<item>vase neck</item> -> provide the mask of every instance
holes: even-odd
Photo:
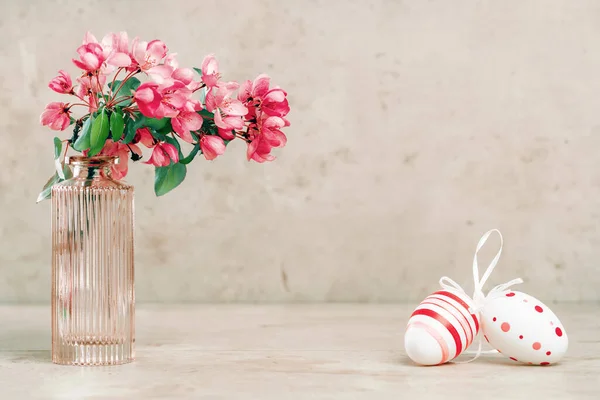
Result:
[[[75,157],[70,157],[65,161],[72,167],[73,175],[73,179],[79,179],[90,180],[102,178],[105,179],[111,179],[111,167],[117,163],[118,158],[110,156],[101,156],[91,157],[73,156]]]

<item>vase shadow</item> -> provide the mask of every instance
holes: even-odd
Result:
[[[17,350],[13,351],[7,350],[0,350],[0,360],[5,362],[14,363],[45,363],[49,364],[52,363],[51,350]]]

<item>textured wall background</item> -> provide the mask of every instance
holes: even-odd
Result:
[[[469,282],[472,254],[481,234],[492,227],[501,228],[506,240],[505,252],[490,282],[494,285],[519,276],[527,280],[521,289],[546,301],[600,300],[600,233],[597,229],[600,216],[600,11],[599,1],[376,1],[307,0],[165,1],[5,0],[1,2],[0,125],[2,136],[0,157],[0,302],[48,302],[50,287],[50,203],[35,204],[37,193],[52,171],[52,132],[37,124],[43,105],[60,97],[45,87],[59,68],[76,71],[70,61],[88,28],[99,37],[110,31],[125,30],[146,40],[163,39],[184,65],[199,65],[205,53],[216,52],[226,78],[240,80],[265,72],[288,91],[292,108],[288,147],[277,153],[279,160],[267,165],[248,164],[243,143],[230,146],[226,155],[213,162],[194,162],[183,185],[162,199],[153,197],[151,168],[135,164],[127,180],[136,186],[137,227],[136,275],[138,301],[417,301],[436,288],[439,276],[447,274],[463,284]]]

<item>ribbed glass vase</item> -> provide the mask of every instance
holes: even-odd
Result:
[[[66,160],[73,170],[73,178],[55,185],[52,190],[52,357],[53,363],[75,365],[111,365],[131,362],[134,358],[135,330],[134,259],[134,188],[111,178],[111,167],[119,160],[114,157],[97,157],[71,157]]]

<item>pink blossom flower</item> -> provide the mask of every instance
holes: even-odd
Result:
[[[174,69],[178,68],[179,66],[179,64],[176,58],[177,54],[178,53],[170,53],[165,57],[164,61],[164,65],[171,67]]]
[[[200,148],[204,156],[208,160],[213,160],[218,156],[223,154],[225,150],[225,145],[223,140],[221,137],[212,135],[203,135],[200,139]]]
[[[161,64],[154,67],[148,70],[147,73],[153,81],[159,84],[163,85],[172,85],[176,81],[180,82],[187,86],[193,83],[193,71],[188,68],[175,68],[171,66],[165,64]],[[194,81],[194,88],[199,84]]]
[[[202,81],[209,89],[217,86],[220,75],[218,71],[218,63],[214,56],[215,55],[210,54],[205,57],[203,61],[201,66],[202,76]]]
[[[270,155],[271,148],[276,147],[284,147],[287,142],[287,138],[280,128],[287,126],[287,122],[282,117],[272,116],[262,113],[258,115],[256,124],[251,125],[248,131],[250,142],[248,146],[247,155],[248,160],[252,159],[260,163],[275,160],[274,156]]]
[[[107,64],[118,67],[127,67],[131,65],[132,61],[129,52],[128,36],[126,32],[121,32],[119,33],[109,33],[103,38],[101,44],[103,49]]]
[[[179,110],[183,110],[191,96],[192,92],[182,83],[178,81],[174,81],[170,86],[160,85],[158,89],[162,97],[160,106],[157,110],[157,117],[161,118],[165,117],[172,118],[177,117]]]
[[[77,82],[86,89],[91,91],[95,93],[100,93],[103,89],[103,88],[106,83],[107,76],[101,74],[99,75],[95,75],[91,73],[86,73],[81,76],[77,78]]]
[[[103,86],[106,82],[106,75],[94,75],[91,73],[87,73],[77,79],[78,84],[76,91],[77,96],[84,100],[88,102],[89,106],[89,112],[95,112],[98,108],[98,93],[101,92]]]
[[[287,98],[287,93],[283,90],[279,88],[272,88],[263,96],[261,100],[260,107],[261,111],[267,114],[272,116],[285,117],[289,113],[290,109],[289,104]]]
[[[69,105],[65,103],[59,102],[53,102],[48,104],[43,112],[40,117],[40,121],[42,125],[47,126],[53,130],[61,131],[66,129],[70,124],[70,116]]]
[[[276,160],[274,156],[270,154],[272,147],[261,137],[259,137],[254,140],[248,144],[247,152],[247,156],[248,160],[253,160],[259,163],[263,163],[267,161],[271,161]]]
[[[194,74],[192,70],[189,68],[178,68],[173,71],[172,78],[181,82],[186,86],[192,83]]]
[[[144,163],[149,164],[159,167],[164,167],[170,165],[171,161],[175,163],[179,162],[179,157],[177,148],[175,146],[165,142],[156,145],[153,151],[149,160]]]
[[[77,67],[86,71],[94,72],[99,70],[102,66],[105,60],[104,52],[101,45],[97,43],[89,43],[81,46],[77,49],[80,59],[78,60],[74,59],[72,60]]]
[[[153,81],[161,85],[170,86],[176,81],[183,83],[189,90],[194,91],[198,89],[201,85],[201,82],[193,81],[194,73],[190,68],[180,68],[174,54],[169,54],[165,59],[164,63],[151,68],[147,72],[147,73]]]
[[[143,71],[147,71],[159,64],[167,54],[168,49],[162,41],[158,40],[154,40],[150,42],[139,41],[138,38],[134,38],[132,45],[132,52],[131,57],[135,62],[134,64]]]
[[[85,45],[91,43],[98,43],[98,42],[95,36],[89,31],[87,31],[84,36],[84,38],[82,44]]]
[[[244,125],[243,116],[247,114],[248,110],[239,100],[232,97],[233,92],[240,86],[234,82],[230,82],[218,86],[212,89],[207,93],[205,101],[207,110],[213,112],[215,124],[219,129],[219,134],[226,139],[233,139],[232,130],[241,129]]]
[[[180,111],[177,116],[171,119],[171,124],[175,132],[185,141],[192,144],[194,140],[190,132],[199,130],[201,128],[203,121],[202,117],[197,113],[193,111]]]
[[[289,113],[290,109],[287,98],[287,93],[282,89],[277,87],[269,88],[270,84],[270,78],[264,74],[260,74],[253,82],[247,81],[243,84],[241,89],[238,94],[238,99],[244,103],[249,109],[248,119],[256,114],[255,109],[258,109],[266,114],[280,117],[284,117]]]
[[[141,128],[137,129],[136,133],[132,142],[133,143],[140,143],[147,147],[147,148],[151,148],[155,146],[156,142],[155,138],[152,135],[150,131],[147,127],[143,127],[145,128]]]
[[[49,84],[49,88],[58,93],[65,94],[69,94],[73,92],[73,87],[71,78],[69,74],[63,70],[59,70],[59,76],[58,76],[51,80]]]
[[[172,85],[166,86],[151,82],[146,82],[138,87],[134,94],[134,98],[142,114],[149,117],[158,118],[168,117],[173,118],[177,116],[180,110],[183,110],[186,105],[191,94],[190,90],[186,88],[184,84],[175,80]]]
[[[158,118],[158,110],[161,104],[162,96],[158,89],[158,84],[151,82],[145,82],[138,87],[134,94],[134,98],[142,114],[147,117]]]
[[[128,45],[128,36],[126,32],[114,33],[109,33],[103,38],[101,43],[97,41],[96,37],[88,31],[84,36],[83,45],[87,45],[91,44],[100,45],[102,49],[102,56],[104,61],[100,69],[102,74],[110,74],[114,69],[114,67],[128,67],[132,62],[129,52]]]
[[[199,100],[195,99],[189,98],[183,108],[186,111],[198,111],[202,109],[202,105]]]
[[[100,153],[100,155],[109,156],[118,156],[118,162],[111,166],[111,174],[113,179],[120,180],[126,176],[128,172],[129,150],[139,156],[143,154],[137,145],[130,143],[128,146],[120,142],[114,142],[110,139],[107,139],[103,148]]]
[[[151,68],[146,72],[149,77],[153,81],[158,84],[165,84],[166,81],[168,84],[172,83],[171,77],[173,73],[174,69],[173,67],[163,64]]]

